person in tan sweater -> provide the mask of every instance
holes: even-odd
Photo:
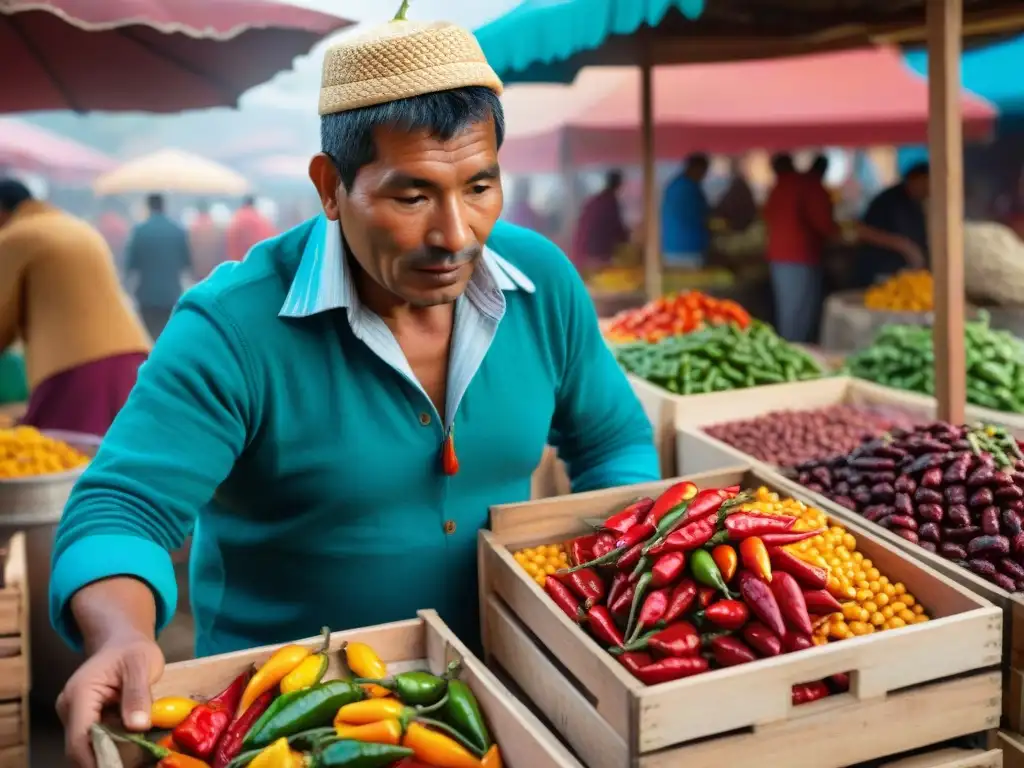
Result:
[[[87,223],[33,197],[21,182],[0,179],[0,351],[20,339],[23,345],[30,393],[27,411],[22,423],[40,428],[66,430],[104,435],[135,383],[138,368],[147,356],[152,343],[122,291],[110,249],[100,233]]]

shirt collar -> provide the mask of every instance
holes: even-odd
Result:
[[[279,313],[280,317],[305,317],[340,308],[352,308],[358,304],[358,296],[347,263],[339,226],[320,214],[307,241],[289,291]],[[499,314],[505,308],[502,293],[521,290],[533,294],[536,290],[535,284],[520,270],[485,245],[480,263],[476,268],[466,291],[466,296],[488,314]]]

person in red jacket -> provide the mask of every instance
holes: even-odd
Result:
[[[227,259],[237,261],[241,261],[253,246],[262,241],[272,237],[277,233],[272,223],[255,208],[255,199],[251,196],[247,196],[233,218],[227,231]]]

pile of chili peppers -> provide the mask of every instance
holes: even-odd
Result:
[[[584,628],[640,681],[652,685],[812,647],[813,626],[842,608],[827,590],[827,571],[804,562],[787,552],[785,546],[816,536],[824,531],[794,529],[799,518],[742,511],[749,497],[737,487],[701,490],[686,481],[673,485],[656,499],[642,497],[594,526],[597,530],[567,542],[571,566],[546,579],[544,588],[559,608]],[[827,680],[793,686],[793,702],[801,704],[849,687],[847,676],[839,675]]]
[[[280,648],[257,670],[247,669],[220,694],[203,702],[177,696],[155,700],[151,716],[153,727],[167,732],[156,741],[130,734],[111,734],[114,738],[137,744],[162,768],[501,768],[501,755],[471,690],[458,676],[461,665],[454,661],[442,676],[417,670],[389,675],[387,667],[368,644],[351,642],[341,649],[351,678],[322,681],[328,667],[329,630],[324,629],[325,642],[318,652],[293,643]]]

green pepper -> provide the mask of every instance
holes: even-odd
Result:
[[[980,379],[994,385],[1005,387],[1010,387],[1012,384],[1012,379],[1008,370],[1004,367],[992,361],[986,361],[976,366],[970,370],[971,374],[976,376]]]
[[[308,768],[384,768],[414,755],[414,751],[408,747],[360,742],[352,740],[340,740],[313,754]]]
[[[722,575],[711,554],[703,549],[698,549],[692,553],[690,560],[691,571],[696,581],[705,585],[719,590],[728,597],[731,595]]]
[[[428,706],[436,703],[442,699],[447,690],[448,682],[445,678],[423,671],[413,671],[395,675],[391,686],[385,685],[393,690],[404,703],[415,706]]]
[[[441,713],[442,718],[470,741],[477,748],[482,752],[486,752],[493,743],[477,701],[469,686],[459,680],[451,680],[448,684],[448,699]]]
[[[259,747],[266,747],[278,739],[332,724],[335,715],[341,707],[365,698],[365,691],[354,681],[334,680],[298,692],[279,708],[268,710],[253,727],[243,742],[243,748],[247,750]]]
[[[727,361],[723,361],[719,367],[724,377],[734,383],[742,386],[745,382],[745,374]]]

